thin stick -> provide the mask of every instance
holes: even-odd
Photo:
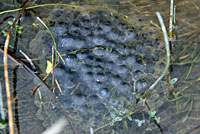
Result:
[[[70,95],[73,95],[74,93],[79,87],[81,83],[80,81],[76,86],[74,90],[72,91]]]
[[[33,89],[32,94],[34,95],[37,90],[41,85],[42,84],[39,84]],[[42,80],[43,82],[47,79],[50,74],[49,72]]]
[[[56,83],[59,90],[62,96],[63,92],[57,80],[55,80]]]
[[[59,51],[56,50],[56,52],[61,59],[64,64],[66,64],[64,60],[59,52]],[[53,45],[54,49],[56,48],[54,47]],[[59,61],[59,58],[58,59]],[[58,63],[59,63],[59,62],[58,61]]]
[[[11,95],[9,82],[8,67],[8,59],[7,55],[8,53],[8,49],[11,33],[12,32],[15,25],[17,21],[27,6],[29,2],[27,2],[23,7],[21,11],[19,12],[12,25],[8,33],[4,46],[4,73],[6,88],[7,100],[8,108],[9,124],[9,130],[10,134],[14,134],[14,125],[13,120],[12,105]]]

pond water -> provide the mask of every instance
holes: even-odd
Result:
[[[24,26],[21,30],[21,34],[12,33],[9,50],[14,57],[19,60],[25,62],[21,63],[11,59],[9,61],[9,74],[12,93],[13,114],[16,133],[24,134],[28,133],[33,134],[37,134],[42,133],[60,119],[64,119],[63,128],[61,133],[68,134],[78,133],[83,134],[152,134],[156,133],[165,134],[200,134],[200,88],[200,75],[199,71],[200,53],[200,43],[199,39],[200,31],[199,15],[200,5],[200,1],[179,0],[175,1],[176,11],[176,25],[174,38],[172,41],[172,65],[170,69],[170,78],[178,80],[171,86],[168,85],[166,76],[158,85],[147,97],[146,104],[138,100],[151,84],[157,79],[164,69],[165,61],[165,56],[162,32],[159,28],[160,25],[154,12],[160,12],[163,18],[167,28],[169,24],[169,13],[170,5],[169,1],[153,0],[129,0],[117,1],[109,0],[103,1],[97,0],[91,1],[84,0],[80,1],[68,1],[68,3],[60,1],[58,3],[74,4],[80,7],[51,6],[40,7],[29,10],[21,17],[19,26]],[[51,36],[44,27],[36,18],[38,15],[47,25],[55,38],[58,46],[58,50],[63,57],[67,65],[60,61],[59,65],[54,69],[55,76],[50,75],[44,83],[40,80],[44,78],[46,74],[46,64],[47,60],[51,61],[51,48],[54,44]],[[8,133],[8,124],[6,94],[4,83],[3,66],[3,53],[1,50],[0,57],[0,76],[3,104],[6,125],[1,126],[1,133]],[[3,47],[5,40],[5,35],[10,26],[7,22],[12,20],[17,14],[17,11],[8,13],[0,14],[0,47]],[[21,3],[16,2],[12,3],[0,1],[0,12],[20,7]],[[18,50],[24,51],[33,61],[36,66],[37,73],[30,69],[31,67]],[[44,1],[35,1],[34,5],[40,4],[55,3],[59,1],[55,0],[46,0]],[[41,85],[33,96],[32,91],[37,85]],[[56,85],[55,78],[60,85],[63,94]],[[2,122],[3,111],[1,109],[1,114],[0,121]]]

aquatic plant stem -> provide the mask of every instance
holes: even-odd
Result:
[[[13,23],[14,24],[12,24],[7,36],[4,46],[4,75],[5,79],[6,91],[7,99],[8,109],[9,125],[9,132],[10,134],[14,134],[14,124],[13,120],[12,105],[11,95],[9,82],[8,67],[8,59],[7,55],[8,53],[8,49],[11,33],[12,32],[15,25],[15,24],[27,6],[29,2],[29,0],[23,7],[21,11],[18,14]]]
[[[55,51],[57,51],[57,45],[54,37],[52,33],[45,23],[38,17],[36,17],[39,22],[44,26],[49,34],[50,34],[54,44]],[[56,52],[55,54],[55,66],[57,62],[58,57]],[[53,67],[52,69],[52,74],[53,72]],[[53,66],[53,61],[52,64]],[[53,54],[52,53],[52,55],[53,55]]]
[[[170,63],[170,53],[169,42],[167,33],[164,22],[163,21],[162,17],[159,12],[156,12],[156,14],[160,23],[162,30],[165,43],[166,51],[166,57],[167,59],[165,68],[163,72],[159,78],[155,81],[145,93],[142,97],[142,99],[145,99],[147,95],[148,95],[153,88],[155,88],[155,87],[159,82],[166,74],[168,71],[168,70]]]
[[[69,4],[41,4],[43,5],[39,5],[27,7],[24,9],[28,10],[26,9],[32,9],[40,7],[53,6],[63,6],[76,7],[81,7],[81,6]],[[0,12],[0,15],[3,14],[11,12],[14,12],[22,10],[22,8],[17,8],[19,9],[8,10]]]
[[[174,3],[173,5],[174,1],[172,0],[170,0],[170,16],[169,29],[169,34],[170,42],[172,40],[173,32],[173,17],[174,13],[173,15],[174,7],[173,8]]]
[[[156,12],[156,14],[161,25],[162,31],[163,31],[163,35],[165,43],[166,51],[166,57],[167,59],[165,68],[163,72],[160,77],[156,80],[154,84],[152,84],[152,86],[148,89],[153,89],[163,77],[164,77],[168,70],[170,63],[170,53],[169,44],[168,37],[164,22],[163,21],[162,17],[159,12]]]

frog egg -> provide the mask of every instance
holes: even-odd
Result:
[[[142,78],[143,77],[143,73],[140,71],[136,71],[132,73],[132,78],[136,81]]]
[[[116,47],[116,42],[112,41],[108,40],[110,41],[106,40],[108,41],[104,44],[105,47],[114,48]]]
[[[64,76],[62,75],[66,73],[64,69],[59,68],[55,68],[54,70],[55,76],[59,78],[60,76]]]
[[[107,38],[110,40],[116,41],[117,40],[119,35],[119,31],[118,31],[114,29],[112,30],[107,34]]]
[[[78,106],[82,105],[86,102],[86,98],[83,96],[72,96],[72,101],[73,99],[72,105]]]
[[[90,84],[90,83],[94,81],[93,80],[94,74],[92,72],[88,72],[84,74],[81,74],[81,77],[83,81]]]
[[[114,70],[117,74],[121,76],[122,75],[128,75],[129,71],[129,68],[128,67],[124,65],[121,65],[116,67],[115,66]]]
[[[63,91],[64,92],[68,92],[69,88],[70,89],[74,88],[76,84],[76,80],[73,79],[73,75],[70,74],[72,73],[67,72],[63,69],[59,68],[55,68],[54,71],[56,79],[57,79],[60,86]],[[65,91],[66,89],[67,91]]]
[[[84,74],[83,75],[89,72],[93,69],[91,65],[86,64],[82,64],[84,65],[81,65],[80,69],[78,70],[80,74]]]
[[[117,27],[118,29],[123,32],[124,31],[128,29],[128,27],[125,23],[121,22],[117,25]]]
[[[101,27],[97,27],[97,28],[93,30],[93,34],[96,36],[99,35],[103,35],[105,33]]]
[[[108,21],[104,21],[106,22],[101,22],[100,26],[104,32],[109,32],[112,28],[112,24]]]
[[[87,106],[83,105],[81,105],[78,110],[80,111],[78,112],[82,115],[83,115],[84,118],[86,118],[91,109]]]
[[[91,30],[90,29],[86,27],[82,27],[80,31],[81,35],[84,36],[89,36],[91,34]]]
[[[104,68],[103,67],[98,65],[99,66],[94,66],[92,69],[93,72],[95,73],[99,73],[103,72]]]
[[[87,84],[88,83],[86,83],[82,81],[78,82],[80,83],[80,86],[76,89],[73,90],[70,94],[74,91],[75,91],[74,94],[74,95],[83,96],[87,96],[92,93],[93,93],[93,92]]]
[[[115,75],[111,76],[110,80],[110,84],[114,87],[118,87],[122,82],[122,80],[119,76]]]
[[[104,83],[92,81],[94,82],[90,83],[89,82],[90,89],[91,91],[89,92],[94,91],[96,93],[97,92],[101,89],[103,88],[104,84]],[[90,92],[90,94],[91,94],[91,93]]]
[[[86,51],[82,52],[78,52],[77,51],[76,56],[79,60],[83,60],[88,56],[88,52]]]
[[[96,104],[100,102],[100,100],[98,96],[96,95],[90,95],[87,99],[89,104]]]
[[[61,36],[67,31],[64,25],[59,25],[57,26],[56,26],[52,28],[54,33],[58,35],[59,36]]]
[[[72,55],[68,55],[68,56],[64,58],[66,64],[66,68],[67,67],[74,70],[75,68],[75,70],[79,69],[80,65],[79,67],[78,61],[76,57],[77,56]]]
[[[149,64],[147,64],[145,68],[145,72],[148,73],[152,73],[152,75],[155,71],[153,66]]]
[[[113,107],[119,106],[117,105],[121,102],[120,101],[119,99],[110,98],[108,102],[108,104],[111,106],[115,106]]]
[[[136,63],[136,59],[135,56],[127,56],[127,58],[125,60],[125,64],[129,66],[130,67],[134,67],[132,66]]]
[[[81,36],[80,31],[81,30],[79,24],[75,23],[74,23],[70,25],[68,29],[69,32],[68,33],[74,36]]]
[[[104,112],[102,113],[107,113],[107,111],[108,111],[103,103],[99,103],[99,104],[94,106],[94,110],[97,111]],[[98,121],[102,120],[103,117],[100,117],[98,120],[100,120]],[[100,115],[99,114],[99,116],[100,116]]]
[[[133,64],[133,69],[137,71],[138,70],[143,71],[145,69],[145,65],[144,65],[140,63],[137,63],[137,62]]]
[[[148,88],[148,84],[147,83],[140,80],[136,82],[136,89],[140,92],[145,92]]]
[[[87,65],[88,64],[92,65],[95,60],[94,57],[95,56],[89,55],[84,59],[84,61]]]
[[[100,90],[98,94],[99,94],[100,97],[104,100],[109,98],[110,97],[110,93],[108,89],[107,89],[104,88]]]
[[[98,66],[103,67],[104,65],[104,60],[100,58],[96,58],[92,65],[94,66]]]
[[[99,25],[99,19],[93,18],[90,20],[90,26],[94,28],[97,28]]]
[[[122,34],[119,34],[117,41],[120,43],[126,43],[128,41],[128,37],[126,35],[121,33]]]
[[[144,54],[146,50],[144,46],[144,45],[139,44],[141,45],[136,45],[136,51],[139,53]]]
[[[102,35],[97,35],[99,36],[94,36],[93,41],[93,43],[99,46],[103,45],[106,41],[104,36]]]
[[[79,17],[79,22],[82,27],[90,27],[90,21],[88,17],[84,16],[80,18]]]
[[[119,59],[120,55],[120,53],[119,53],[115,51],[111,53],[108,58],[109,58],[109,61],[111,61],[115,62]]]
[[[59,41],[59,46],[61,46],[63,50],[64,47],[64,50],[69,49],[67,50],[72,49],[74,49],[74,44],[73,46],[74,42],[74,39],[70,37],[63,37],[65,38],[61,38]]]
[[[118,90],[119,90],[121,94],[126,95],[131,91],[131,86],[128,84],[124,83],[120,85],[119,84]]]
[[[124,32],[128,39],[129,40],[137,39],[136,33],[131,29],[128,30]]]
[[[98,73],[94,75],[94,78],[96,82],[98,82],[105,83],[107,80],[107,76],[102,73]]]
[[[118,25],[120,22],[120,20],[118,16],[113,16],[115,17],[111,17],[111,23],[114,25]]]
[[[110,61],[112,62],[106,62],[104,68],[106,71],[112,71],[115,65],[114,62]]]
[[[87,48],[85,47],[87,46],[85,41],[82,39],[75,39],[73,42],[73,44],[70,44],[74,46],[74,49],[78,50],[83,48]]]

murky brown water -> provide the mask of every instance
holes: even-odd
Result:
[[[200,101],[199,97],[200,93],[200,78],[199,67],[200,43],[199,39],[200,31],[200,22],[199,24],[200,16],[199,12],[200,10],[200,2],[197,0],[189,1],[191,0],[180,0],[175,2],[176,8],[176,16],[177,28],[176,30],[178,38],[173,41],[174,46],[173,51],[173,70],[171,73],[171,78],[178,78],[178,81],[174,85],[174,90],[176,97],[171,94],[168,99],[162,106],[157,108],[156,116],[161,118],[159,124],[164,134],[200,134]],[[31,95],[32,90],[40,81],[35,78],[22,67],[17,69],[14,66],[10,72],[11,85],[12,89],[16,89],[19,102],[13,101],[13,106],[16,124],[15,128],[22,133],[29,133],[36,134],[41,133],[55,121],[64,116],[60,107],[54,107],[57,103],[51,95],[51,94],[45,86],[40,88],[44,100],[43,109],[42,111],[38,93],[34,96]],[[134,17],[143,19],[147,23],[151,23],[151,27],[156,27],[155,24],[159,25],[155,13],[157,10],[161,13],[164,19],[166,25],[168,28],[169,18],[169,1],[142,0],[142,1],[133,0],[129,1],[126,0],[122,1],[102,1],[98,0],[90,1],[85,0],[77,2],[77,4],[84,5],[95,5],[112,8],[126,17],[130,18],[134,18]],[[138,127],[136,121],[131,121],[126,118],[121,121],[117,122],[112,126],[109,125],[95,132],[101,134],[108,132],[112,132],[118,134],[137,134],[141,133],[148,134],[161,133],[158,127],[148,115],[146,112],[139,111],[131,116],[134,119],[145,119],[145,123]],[[26,25],[33,29],[30,20],[34,20],[34,17],[28,16],[28,19],[24,18]],[[71,134],[73,131],[68,123],[63,133]],[[11,3],[0,10],[7,10],[13,8],[12,3]],[[1,83],[4,83],[3,72],[0,72]],[[0,38],[1,42],[2,46],[5,38],[1,34]],[[42,3],[50,3],[55,2],[55,0],[49,1],[47,0]],[[37,10],[35,10],[36,14],[42,12],[42,8]],[[2,14],[1,20],[7,16],[7,14]],[[27,47],[19,46],[18,49],[24,49]],[[100,127],[102,126],[94,126],[94,130]],[[12,79],[13,75],[18,77],[16,79]],[[72,118],[72,120],[78,121],[79,119]],[[21,38],[25,38],[26,36],[22,34]],[[8,15],[16,15],[16,13],[12,13]],[[156,101],[162,101],[162,97]],[[28,38],[24,43],[29,42]],[[6,100],[5,95],[2,100]],[[13,95],[17,95],[16,94],[13,90]],[[4,86],[2,86],[5,94]],[[34,34],[35,31],[30,31]],[[33,11],[31,14],[35,14]],[[45,13],[41,14],[45,16]],[[106,125],[109,122],[105,122]],[[1,70],[3,70],[2,65]],[[162,37],[161,33],[160,37]]]

